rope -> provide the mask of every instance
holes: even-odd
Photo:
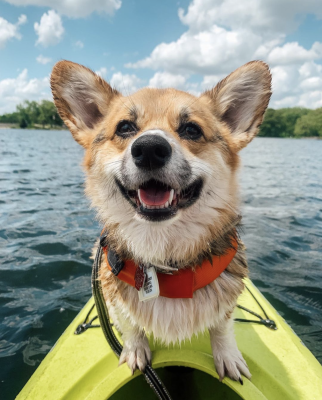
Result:
[[[241,309],[257,317],[259,319],[257,320],[243,319],[239,318],[235,318],[234,321],[239,322],[244,322],[261,324],[272,330],[277,330],[277,327],[275,321],[271,320],[262,306],[254,295],[251,291],[247,286],[245,286],[248,291],[256,302],[263,312],[266,318],[262,318],[259,314],[240,305],[237,305],[237,308]]]
[[[73,332],[77,335],[81,334],[82,333],[87,330],[87,329],[92,328],[100,327],[100,325],[94,325],[92,324],[94,320],[95,320],[99,317],[97,316],[93,317],[89,322],[87,322],[88,318],[95,306],[95,304],[93,304],[85,318],[84,322],[77,327],[75,332]]]
[[[107,307],[103,296],[101,284],[99,277],[99,271],[102,252],[102,247],[99,245],[96,255],[93,267],[92,276],[92,290],[98,315],[103,332],[108,343],[115,354],[119,357],[122,351],[122,346],[116,337],[112,328],[110,321]],[[148,364],[143,374],[147,382],[160,400],[172,400],[167,390],[153,368]]]

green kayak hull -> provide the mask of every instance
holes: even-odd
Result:
[[[272,330],[263,325],[253,323],[235,322],[235,330],[238,346],[248,364],[252,377],[251,381],[245,378],[243,385],[226,378],[220,383],[214,366],[209,336],[206,332],[178,345],[166,347],[149,337],[153,358],[153,365],[166,385],[173,399],[206,399],[289,400],[322,400],[322,367],[293,331],[251,282],[247,279],[245,283],[264,308],[270,319],[275,321],[278,330]],[[70,400],[141,399],[156,399],[155,395],[144,380],[142,374],[138,371],[132,376],[126,364],[118,366],[118,360],[109,347],[100,328],[89,329],[79,335],[74,334],[78,325],[82,323],[94,302],[91,298],[83,309],[62,335],[17,397],[18,400]],[[238,304],[263,316],[262,311],[250,293],[246,289],[238,300]],[[235,318],[257,319],[238,307],[235,311]],[[97,315],[94,307],[90,317]],[[115,331],[117,337],[121,340],[120,335]]]

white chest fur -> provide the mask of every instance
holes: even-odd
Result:
[[[138,293],[136,289],[128,285],[122,285],[122,295],[118,296],[114,299],[107,299],[108,307],[115,325],[122,330],[125,321],[133,326],[144,327],[147,333],[153,333],[154,337],[166,344],[173,343],[189,338],[194,334],[203,331],[208,328],[215,327],[232,312],[236,304],[237,298],[243,288],[243,284],[241,279],[225,271],[213,282],[205,287],[196,291],[191,299],[173,299],[162,297],[155,298],[145,302],[139,302]]]

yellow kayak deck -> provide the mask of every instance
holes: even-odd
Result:
[[[153,358],[153,367],[159,370],[162,379],[167,383],[181,385],[181,398],[185,400],[189,396],[184,394],[185,387],[189,387],[191,398],[203,399],[292,400],[322,400],[322,367],[282,318],[250,281],[246,280],[246,284],[264,308],[270,319],[274,320],[278,330],[272,330],[260,324],[235,322],[235,330],[238,346],[248,364],[252,377],[250,381],[244,377],[244,385],[226,378],[220,384],[214,365],[208,332],[175,346],[164,347],[149,337]],[[82,323],[94,302],[92,298],[89,301],[59,339],[20,393],[16,399],[43,400],[97,400],[129,398],[134,399],[153,399],[153,393],[146,383],[142,381],[142,374],[138,371],[132,376],[126,364],[118,367],[118,359],[110,349],[100,328],[89,329],[79,335],[74,334],[78,325]],[[260,307],[246,289],[238,300],[238,304],[264,316]],[[164,368],[172,366],[190,367],[197,371],[195,376],[187,374],[182,379],[175,368]],[[245,311],[236,308],[234,318],[257,319]],[[148,390],[149,394],[143,395],[142,388]],[[90,317],[97,315],[95,307]],[[182,367],[180,371],[194,371]],[[115,329],[116,336],[121,340],[120,336]],[[174,377],[171,382],[172,371]]]

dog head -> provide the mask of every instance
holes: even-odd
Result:
[[[271,95],[271,76],[267,65],[259,61],[251,62],[236,70],[210,90],[198,97],[173,89],[159,89],[145,88],[130,96],[122,95],[89,69],[69,61],[61,61],[55,65],[51,78],[51,85],[56,106],[62,118],[74,137],[85,149],[85,167],[87,172],[86,191],[98,213],[99,219],[109,230],[114,247],[138,260],[155,263],[173,262],[186,264],[208,249],[211,243],[222,236],[227,227],[232,226],[238,212],[238,197],[236,179],[236,172],[238,165],[238,151],[247,145],[257,133]]]

